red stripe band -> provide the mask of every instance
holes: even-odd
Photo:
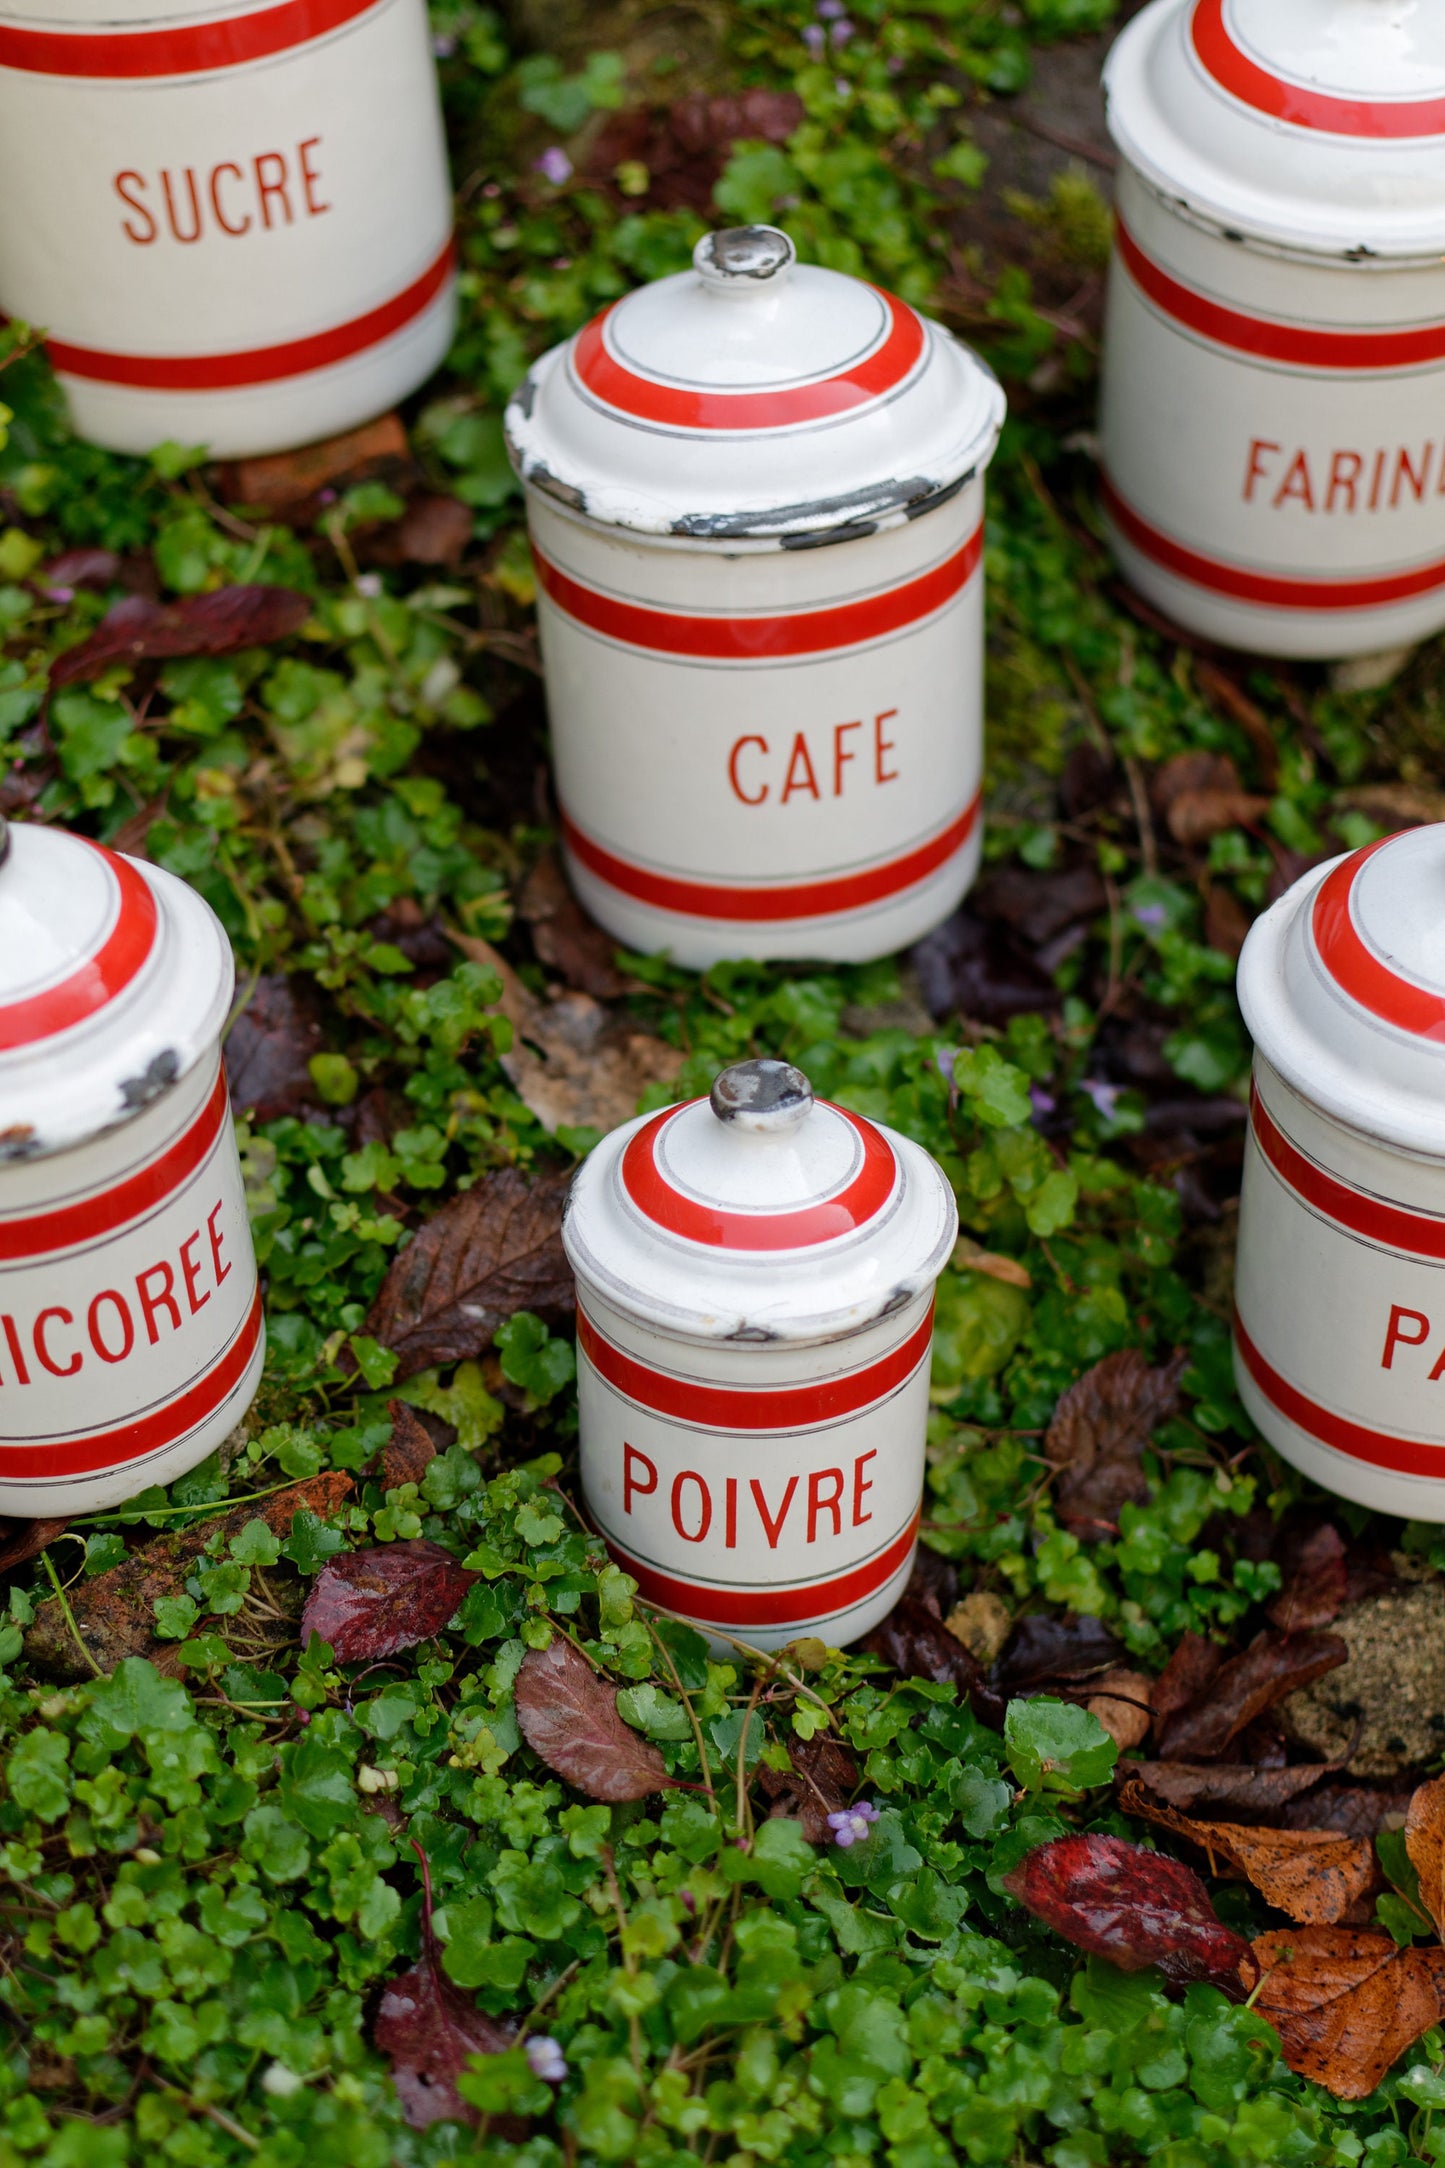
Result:
[[[1428,594],[1445,585],[1445,559],[1409,571],[1351,580],[1276,577],[1207,557],[1174,541],[1143,519],[1120,495],[1108,476],[1100,474],[1099,488],[1106,510],[1124,537],[1163,569],[1207,590],[1263,606],[1322,611],[1379,606]]]
[[[419,317],[445,287],[453,266],[453,246],[451,240],[421,276],[386,303],[329,330],[272,346],[228,353],[177,357],[113,353],[48,338],[45,351],[56,370],[75,377],[144,389],[191,391],[244,388],[309,372],[349,358],[393,335]]]
[[[621,1176],[630,1200],[651,1223],[691,1241],[732,1251],[767,1252],[813,1246],[849,1235],[875,1217],[893,1192],[898,1166],[890,1143],[872,1124],[847,1110],[822,1100],[817,1104],[838,1115],[856,1131],[863,1148],[863,1165],[851,1182],[837,1195],[793,1211],[756,1213],[732,1211],[687,1197],[669,1184],[657,1164],[656,1147],[660,1131],[688,1107],[664,1109],[633,1136],[622,1155]]]
[[[1286,81],[1249,58],[1232,36],[1225,19],[1224,0],[1197,0],[1192,23],[1193,48],[1207,73],[1222,88],[1257,112],[1302,128],[1371,139],[1396,139],[1431,136],[1445,131],[1445,97],[1421,100],[1375,101],[1345,98]]]
[[[1380,1432],[1329,1411],[1294,1388],[1269,1364],[1249,1336],[1236,1309],[1234,1317],[1234,1341],[1243,1364],[1259,1390],[1282,1415],[1319,1442],[1366,1464],[1407,1474],[1434,1477],[1445,1476],[1445,1441],[1414,1440]]]
[[[644,1409],[689,1426],[751,1432],[791,1432],[815,1425],[840,1421],[878,1403],[909,1379],[929,1355],[933,1312],[931,1303],[928,1314],[908,1340],[877,1362],[847,1375],[800,1387],[737,1389],[706,1385],[657,1371],[629,1356],[605,1339],[579,1307],[577,1319],[578,1342],[592,1367],[606,1383]]]
[[[83,1242],[94,1242],[170,1198],[204,1162],[228,1116],[227,1086],[221,1071],[208,1098],[187,1129],[154,1161],[100,1195],[26,1218],[0,1219],[0,1263],[12,1264],[45,1256]]]
[[[821,653],[886,637],[919,622],[951,601],[965,586],[980,563],[983,546],[982,524],[945,562],[895,588],[858,600],[785,615],[713,617],[667,611],[620,600],[584,585],[545,558],[533,542],[533,555],[541,586],[556,606],[585,628],[628,645],[680,656],[731,661],[765,660]]]
[[[0,1439],[0,1482],[24,1479],[45,1480],[120,1467],[177,1443],[219,1409],[244,1376],[259,1342],[262,1326],[261,1295],[258,1287],[245,1323],[227,1351],[210,1371],[176,1398],[147,1415],[112,1429],[62,1441],[31,1445]]]
[[[1392,1250],[1445,1262],[1445,1219],[1429,1217],[1380,1200],[1334,1178],[1300,1152],[1279,1129],[1253,1084],[1251,1088],[1251,1121],[1260,1152],[1283,1180],[1305,1201],[1342,1226]]]
[[[82,839],[105,860],[117,884],[119,899],[115,925],[93,956],[57,984],[37,994],[0,1004],[0,1051],[14,1051],[59,1034],[98,1012],[125,990],[143,969],[154,947],[158,921],[155,897],[143,875],[131,861],[86,839]]]
[[[891,898],[934,874],[965,846],[978,820],[982,800],[978,797],[936,837],[896,858],[853,874],[820,877],[804,882],[750,886],[696,881],[654,872],[624,860],[587,837],[563,810],[559,821],[567,850],[587,870],[626,896],[684,916],[750,923],[791,921],[851,911]]]
[[[282,4],[248,11],[227,21],[132,32],[50,32],[0,25],[0,67],[63,77],[132,81],[153,79],[237,66],[265,59],[297,47],[350,23],[378,4],[378,0],[282,0]]]
[[[1437,323],[1408,329],[1338,330],[1308,328],[1251,316],[1213,301],[1175,279],[1151,260],[1120,219],[1115,225],[1119,254],[1139,291],[1173,319],[1216,343],[1267,359],[1314,368],[1342,370],[1392,370],[1445,361],[1445,324]]]
[[[633,371],[616,357],[607,344],[606,326],[619,302],[602,312],[576,336],[571,363],[580,383],[601,403],[641,421],[682,429],[751,431],[787,428],[840,415],[894,391],[909,375],[924,352],[926,334],[922,320],[905,304],[875,287],[886,313],[887,329],[881,342],[870,354],[832,376],[801,385],[761,391],[731,391],[664,384]]]
[[[1315,949],[1327,973],[1345,995],[1380,1019],[1410,1034],[1437,1042],[1445,1041],[1445,995],[1412,982],[1386,964],[1363,940],[1352,913],[1352,893],[1366,861],[1395,837],[1386,837],[1353,853],[1330,873],[1316,892],[1311,915],[1311,928]]]
[[[915,1541],[920,1515],[916,1512],[902,1533],[877,1557],[843,1575],[807,1586],[759,1591],[716,1589],[666,1574],[636,1559],[609,1536],[603,1536],[612,1558],[637,1581],[642,1598],[663,1608],[728,1629],[750,1626],[780,1626],[826,1618],[867,1599],[905,1565]]]

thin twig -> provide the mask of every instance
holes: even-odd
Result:
[[[96,1678],[105,1678],[105,1673],[96,1661],[81,1635],[64,1587],[61,1583],[47,1547],[40,1555],[70,1631],[88,1666]]]

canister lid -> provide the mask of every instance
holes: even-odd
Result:
[[[858,1331],[908,1304],[939,1276],[957,1235],[957,1210],[947,1178],[924,1150],[882,1126],[814,1097],[805,1074],[785,1062],[759,1058],[722,1071],[708,1097],[643,1117],[611,1133],[591,1154],[574,1181],[563,1230],[566,1249],[579,1278],[627,1314],[680,1336],[758,1344],[831,1338]]]
[[[220,924],[203,900],[173,876],[75,835],[39,825],[0,822],[0,1158],[26,1158],[76,1144],[128,1118],[156,1098],[215,1046],[229,1006],[235,976],[229,946]]]
[[[1415,259],[1437,256],[1445,240],[1445,11],[1440,0],[1155,0],[1120,34],[1103,73],[1110,129],[1123,155],[1160,192],[1229,231],[1317,253]]]
[[[1379,841],[1311,871],[1253,925],[1240,957],[1238,994],[1251,1035],[1268,1061],[1308,1100],[1368,1135],[1414,1151],[1445,1156],[1445,824],[1431,824]]]
[[[692,270],[658,280],[625,296],[536,363],[506,409],[506,432],[513,463],[524,480],[591,520],[655,536],[700,539],[839,539],[912,517],[988,463],[1006,406],[996,378],[970,349],[895,297],[855,277],[798,262],[787,234],[761,225],[708,234],[697,244]]]

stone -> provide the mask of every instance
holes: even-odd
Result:
[[[1419,1562],[1397,1555],[1396,1569],[1408,1576],[1390,1590],[1347,1607],[1329,1628],[1349,1646],[1349,1661],[1280,1704],[1280,1719],[1291,1738],[1322,1760],[1346,1760],[1352,1778],[1395,1778],[1436,1760],[1445,1748],[1445,1580],[1431,1573],[1422,1576]]]

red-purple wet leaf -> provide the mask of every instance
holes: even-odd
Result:
[[[303,1646],[314,1631],[331,1645],[339,1663],[375,1660],[414,1646],[446,1626],[478,1575],[463,1568],[443,1546],[424,1540],[398,1542],[338,1556],[323,1566],[308,1598],[300,1625]]]
[[[473,2055],[503,2052],[514,2044],[515,2030],[480,2011],[471,1999],[444,1976],[432,1923],[432,1898],[427,1855],[412,1841],[422,1865],[424,1891],[421,1956],[416,1964],[386,1984],[373,2025],[373,2044],[391,2060],[393,2079],[408,2123],[419,2130],[442,2118],[477,2125],[479,2112],[460,2097],[455,2085]],[[501,2137],[523,2136],[526,2125],[507,2117],[505,2129],[495,2122],[492,2134]]]
[[[1219,1920],[1198,1877],[1173,1859],[1113,1837],[1096,1834],[1065,1836],[1035,1849],[1004,1881],[1004,1887],[1037,1918],[1074,1945],[1132,1972],[1154,1964],[1173,1982],[1206,1981],[1241,1999],[1254,1983],[1255,1969],[1248,1944]]]
[[[223,654],[245,647],[265,645],[296,631],[310,614],[313,605],[307,596],[279,586],[241,584],[160,604],[135,594],[115,604],[89,638],[60,655],[51,667],[50,682],[55,687],[96,677],[114,665],[150,659]]]
[[[524,1738],[546,1765],[594,1800],[614,1803],[635,1800],[666,1788],[671,1782],[659,1749],[628,1726],[617,1710],[617,1691],[568,1640],[557,1634],[546,1650],[530,1650],[522,1661],[514,1689],[516,1717]]]

